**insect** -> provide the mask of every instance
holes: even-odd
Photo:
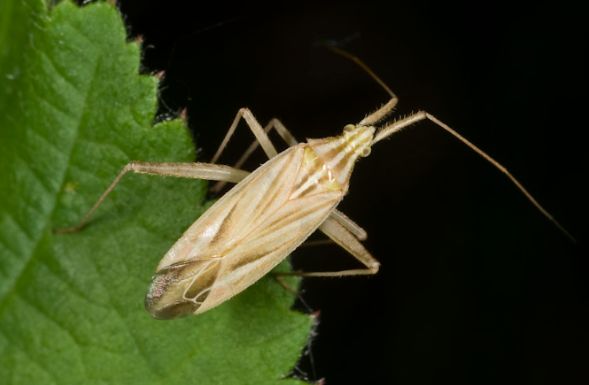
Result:
[[[362,61],[348,53],[332,47],[335,52],[355,62],[361,67],[389,93],[390,100],[358,123],[346,125],[340,135],[321,139],[312,139],[300,144],[279,120],[273,119],[266,127],[262,127],[247,107],[239,110],[211,163],[164,163],[132,162],[126,165],[78,225],[59,231],[70,232],[81,229],[125,174],[129,172],[217,181],[216,191],[226,182],[238,183],[190,226],[160,261],[145,300],[146,309],[157,319],[168,319],[190,314],[199,314],[217,306],[244,290],[270,271],[318,229],[357,259],[364,268],[330,272],[305,272],[293,273],[302,276],[344,276],[377,274],[380,263],[361,245],[367,233],[359,226],[336,208],[348,191],[350,177],[357,159],[368,156],[374,144],[418,122],[427,120],[449,133],[505,174],[522,194],[549,220],[568,237],[575,240],[533,197],[507,169],[447,125],[425,111],[420,111],[404,118],[377,126],[386,119],[397,103],[397,97]],[[257,138],[234,167],[215,164],[235,131],[242,118]],[[259,144],[270,159],[251,173],[238,169]],[[267,135],[273,128],[290,147],[279,154]]]

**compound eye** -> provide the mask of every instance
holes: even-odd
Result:
[[[365,157],[369,156],[371,152],[371,148],[370,147],[366,147],[361,151],[360,155],[361,157]]]
[[[357,127],[353,124],[348,124],[344,126],[343,131],[347,133],[348,133],[354,130]]]

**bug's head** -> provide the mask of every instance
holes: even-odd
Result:
[[[343,130],[343,137],[346,143],[346,150],[360,157],[367,157],[371,151],[371,146],[376,129],[372,126],[368,126],[352,124],[347,124]]]

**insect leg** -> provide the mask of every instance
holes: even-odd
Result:
[[[108,195],[116,186],[125,174],[129,172],[144,174],[179,177],[184,178],[201,179],[223,181],[237,183],[248,175],[249,172],[241,170],[228,166],[203,163],[162,163],[140,162],[131,162],[125,165],[113,181],[101,195],[93,206],[83,217],[79,223],[73,226],[54,230],[57,233],[67,233],[76,232],[83,228],[88,222],[91,217]]]
[[[351,254],[355,258],[367,267],[360,269],[354,269],[332,272],[304,272],[276,273],[280,275],[294,275],[306,277],[334,277],[360,275],[372,275],[378,272],[380,264],[364,247],[358,240],[355,235],[350,232],[343,226],[335,220],[329,217],[319,228],[323,232],[331,239]]]
[[[292,146],[298,144],[298,142],[290,132],[279,119],[274,118],[264,127],[264,131],[267,135],[272,129],[275,129],[288,146]],[[258,146],[260,142],[256,140],[251,143],[251,144],[238,161],[233,167],[240,168]]]
[[[329,218],[335,220],[347,230],[355,236],[359,241],[363,241],[367,239],[367,232],[361,227],[342,212],[336,209],[330,214]]]
[[[394,134],[416,123],[427,119],[453,136],[480,156],[505,175],[512,183],[525,197],[528,201],[562,232],[567,237],[574,242],[577,241],[528,191],[519,180],[512,175],[505,167],[485,152],[457,132],[428,112],[420,111],[416,113],[385,126],[378,131],[372,143],[374,144],[385,138]]]
[[[275,129],[284,141],[290,146],[296,145],[298,142],[285,126],[278,119],[274,118],[264,127],[263,131],[266,138],[274,149],[274,152],[277,153],[270,141],[267,134],[273,129]],[[253,141],[233,167],[240,168],[256,149],[261,142],[257,139]],[[215,184],[210,190],[211,192],[216,193],[220,191],[225,185],[227,183],[222,181]],[[228,141],[224,141],[213,159],[213,163],[217,161],[224,147]],[[273,157],[266,152],[269,158]]]
[[[267,156],[271,158],[277,155],[277,151],[269,139],[267,134],[248,108],[240,108],[236,115],[223,140],[217,151],[213,157],[210,163],[216,163],[235,131],[241,119],[243,118],[262,147]]]
[[[330,220],[334,220],[342,226],[358,240],[363,241],[367,239],[367,232],[360,226],[348,217],[342,212],[334,208],[329,217]],[[334,241],[331,239],[322,239],[320,240],[312,241],[308,241],[302,245],[306,247],[311,246],[319,246],[328,244],[332,244]],[[319,230],[323,232],[322,228],[320,226]]]

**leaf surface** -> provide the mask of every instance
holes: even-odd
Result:
[[[126,32],[116,8],[102,2],[79,8],[68,1],[48,10],[43,0],[3,0],[0,4],[0,367],[3,384],[287,384],[299,381],[286,378],[306,343],[312,318],[290,310],[292,295],[268,278],[222,306],[200,316],[170,321],[154,321],[143,308],[143,298],[157,262],[183,231],[205,208],[205,182],[135,175],[126,176],[82,232],[55,236],[51,229],[76,223],[120,170],[130,160],[169,161],[193,161],[194,149],[184,122],[176,120],[153,125],[157,99],[157,79],[139,74],[140,46],[126,42]]]

